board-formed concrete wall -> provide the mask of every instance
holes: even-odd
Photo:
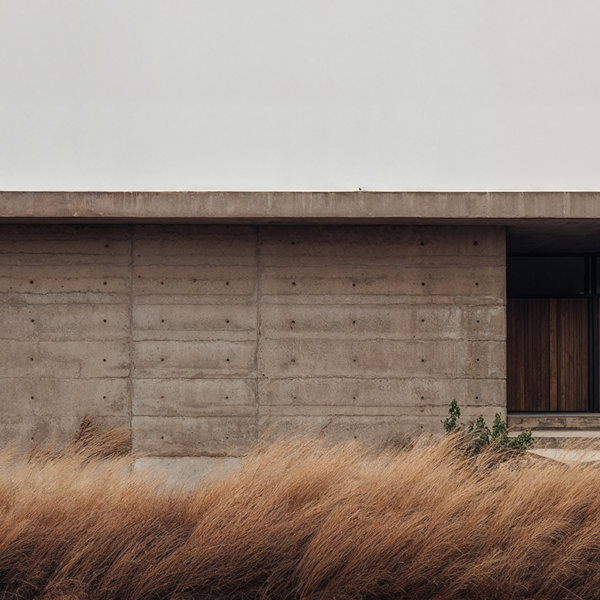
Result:
[[[355,437],[392,443],[419,432],[438,432],[452,397],[459,401],[467,417],[505,411],[505,228],[365,225],[310,226],[242,225],[128,225],[0,225],[0,443],[15,440],[21,445],[71,435],[86,412],[105,425],[131,425],[134,449],[152,456],[241,456],[269,427],[275,433],[306,425],[334,440]]]

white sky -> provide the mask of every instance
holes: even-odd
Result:
[[[25,190],[213,189],[226,190],[329,190],[600,189],[600,1],[591,0],[0,0],[0,189]]]

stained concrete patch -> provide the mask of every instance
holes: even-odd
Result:
[[[208,457],[145,457],[135,461],[133,467],[135,471],[155,472],[162,476],[166,476],[168,480],[174,484],[188,484],[192,485],[204,481],[209,477],[214,478],[224,477],[241,464],[241,458],[225,457],[212,458]]]

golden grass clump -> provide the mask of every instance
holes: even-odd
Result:
[[[600,596],[600,470],[591,464],[566,465],[558,462],[512,457],[500,463],[492,450],[469,459],[456,436],[399,449],[374,450],[356,442],[333,446],[301,436],[284,438],[251,451],[238,468],[196,486],[168,486],[160,474],[131,470],[124,437],[114,433],[97,441],[82,434],[61,451],[33,451],[22,457],[7,449],[0,454],[0,598],[104,600],[194,599],[445,599],[596,598]],[[117,456],[108,456],[111,444],[118,449]]]

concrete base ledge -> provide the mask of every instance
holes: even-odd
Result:
[[[293,192],[28,192],[0,191],[0,222],[134,222],[138,221],[179,222],[285,223],[289,221],[334,223],[463,224],[515,225],[533,220],[564,221],[575,220],[600,221],[600,192]]]
[[[532,433],[535,443],[534,450],[547,449],[556,449],[567,450],[577,452],[596,452],[600,453],[600,431],[596,430],[537,429],[533,429]],[[515,431],[509,433],[509,437],[516,437],[519,433]]]
[[[515,415],[508,415],[507,422],[511,430],[509,434],[512,438],[525,429],[531,429],[535,442],[535,451],[555,450],[590,453],[600,455],[600,415],[589,413],[555,413],[551,414],[529,413],[523,413]]]
[[[525,429],[542,430],[584,430],[588,431],[593,430],[600,430],[600,414],[586,413],[553,413],[549,414],[531,413],[523,413],[516,415],[508,415],[507,420],[509,428],[515,431],[521,431]]]

